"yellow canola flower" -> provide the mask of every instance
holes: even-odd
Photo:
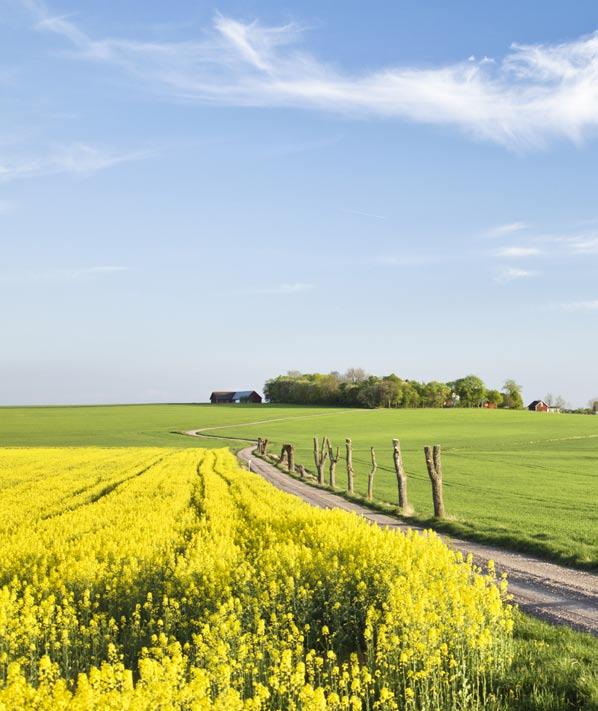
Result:
[[[427,709],[431,711],[466,707],[479,710],[494,702],[490,680],[510,665],[512,618],[504,579],[497,581],[493,566],[483,572],[444,545],[434,533],[407,535],[379,529],[344,511],[319,511],[273,488],[256,475],[241,470],[229,450],[173,450],[153,448],[0,449],[0,705],[0,709],[129,709],[257,710],[262,709]]]

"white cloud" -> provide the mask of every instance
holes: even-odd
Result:
[[[380,220],[385,220],[387,216],[356,210],[352,209],[348,209],[345,211],[355,215],[363,216]]]
[[[38,29],[58,35],[70,44],[73,57],[116,65],[150,90],[174,99],[220,105],[300,107],[356,116],[367,116],[455,126],[474,136],[488,139],[510,147],[541,145],[551,138],[567,138],[577,142],[598,125],[598,34],[592,34],[559,44],[513,44],[503,60],[474,59],[436,67],[394,66],[360,72],[349,72],[323,62],[298,47],[303,33],[296,24],[268,27],[255,22],[241,22],[219,15],[204,39],[175,42],[146,42],[128,39],[92,38],[70,19],[52,15],[39,1],[21,0],[35,18]]]
[[[61,147],[50,159],[58,171],[85,174],[92,174],[119,164],[136,160],[147,157],[149,153],[142,151],[118,153],[111,151],[106,151],[90,145],[79,143]]]
[[[598,236],[591,236],[581,236],[568,240],[572,251],[576,254],[598,254]]]
[[[520,279],[529,278],[535,276],[536,272],[517,268],[506,268],[499,270],[494,280],[500,283],[508,283]]]
[[[585,232],[566,232],[554,234],[539,234],[533,236],[534,241],[544,247],[552,249],[556,254],[581,255],[598,254],[598,234],[595,230]]]
[[[524,222],[519,221],[515,222],[499,225],[487,230],[486,235],[492,238],[497,238],[507,236],[529,228],[529,225]]]
[[[534,247],[511,246],[498,249],[494,252],[495,256],[501,257],[514,258],[535,256],[540,254],[540,250]]]
[[[564,310],[571,311],[598,311],[598,299],[593,300],[583,301],[566,303],[561,305]]]
[[[90,175],[122,163],[140,159],[148,156],[149,152],[127,152],[119,153],[102,149],[83,143],[74,143],[67,145],[59,146],[44,156],[25,158],[21,157],[0,163],[0,182],[8,182],[14,180],[41,177],[63,173],[68,173],[82,175]]]

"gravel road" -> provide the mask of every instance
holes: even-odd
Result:
[[[528,555],[443,535],[443,541],[466,554],[471,553],[476,563],[482,566],[489,560],[493,560],[498,571],[508,573],[509,590],[517,604],[525,611],[554,623],[566,625],[598,636],[598,575],[565,567]],[[241,450],[238,454],[240,460],[279,489],[291,494],[316,507],[326,509],[337,508],[356,513],[372,523],[387,528],[424,530],[385,513],[380,513],[328,491],[320,489],[285,474],[273,466],[253,456],[253,445]],[[185,434],[193,435],[196,431],[190,431]]]

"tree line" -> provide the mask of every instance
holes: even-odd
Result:
[[[468,375],[450,382],[429,381],[423,382],[401,378],[394,374],[382,376],[370,375],[360,368],[351,368],[344,373],[334,371],[327,374],[290,371],[285,375],[280,375],[267,381],[264,390],[267,399],[273,403],[375,408],[460,407],[481,407],[487,404],[498,407],[517,409],[523,408],[521,388],[514,380],[507,380],[501,390],[487,388],[482,379],[475,375]]]

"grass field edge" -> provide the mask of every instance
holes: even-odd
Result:
[[[540,542],[530,542],[515,538],[508,535],[502,536],[470,530],[465,524],[447,519],[440,520],[433,517],[418,515],[408,516],[400,513],[398,506],[386,501],[378,499],[370,500],[360,494],[351,494],[344,490],[331,487],[327,484],[322,485],[318,483],[313,473],[308,468],[304,469],[310,476],[304,478],[280,466],[271,457],[265,457],[253,450],[252,455],[273,466],[286,475],[315,488],[325,490],[351,502],[357,503],[372,510],[390,515],[404,522],[433,530],[437,532],[455,536],[472,542],[495,545],[506,551],[533,554],[546,561],[559,564],[572,569],[592,573],[598,571],[598,561],[582,561],[558,554]],[[237,447],[233,451],[238,452],[241,447]]]

